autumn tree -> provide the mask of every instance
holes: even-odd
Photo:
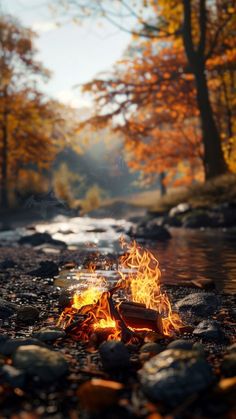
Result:
[[[235,33],[235,12],[236,8],[234,0],[218,0],[213,2],[205,0],[172,0],[168,1],[162,0],[157,1],[147,0],[140,2],[127,2],[123,0],[110,2],[104,1],[94,2],[88,2],[80,0],[67,0],[66,4],[70,6],[73,14],[79,19],[85,16],[104,16],[111,22],[122,30],[129,31],[138,37],[151,39],[159,42],[161,48],[168,43],[173,49],[177,46],[182,45],[187,60],[188,70],[194,77],[197,104],[201,126],[204,151],[204,161],[205,177],[210,178],[228,171],[222,148],[220,134],[214,115],[209,86],[208,62],[217,56],[223,57],[226,51],[232,50],[233,46],[229,41]],[[136,31],[129,28],[130,22],[138,24]]]

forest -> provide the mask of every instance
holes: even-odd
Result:
[[[236,0],[0,0],[0,419],[185,419],[232,419],[236,417],[235,391],[236,387],[235,315],[236,265]]]

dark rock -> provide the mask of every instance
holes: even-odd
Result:
[[[49,261],[44,261],[40,262],[40,267],[37,269],[29,272],[30,275],[43,278],[50,278],[58,275],[59,273],[58,266],[52,261],[51,261],[47,260]]]
[[[191,205],[188,203],[181,203],[176,206],[170,209],[169,214],[167,214],[171,217],[174,217],[181,214],[185,214],[191,210]]]
[[[99,348],[99,351],[102,363],[104,370],[116,370],[128,368],[130,365],[130,358],[128,350],[124,343],[119,341],[106,341],[101,344]]]
[[[227,352],[230,353],[236,353],[236,343],[233,344],[227,347]]]
[[[36,307],[28,305],[26,305],[19,308],[17,314],[17,322],[22,323],[28,325],[33,325],[39,318],[39,311]]]
[[[176,349],[187,350],[191,350],[193,345],[193,342],[186,340],[182,339],[178,339],[169,343],[167,346],[168,349]]]
[[[26,377],[24,372],[10,365],[4,365],[0,371],[0,375],[1,374],[4,381],[5,381],[13,387],[22,387],[24,386]]]
[[[182,221],[180,217],[176,216],[168,216],[163,219],[163,224],[166,225],[170,226],[171,227],[181,227],[182,225]]]
[[[151,221],[147,223],[141,223],[134,227],[132,227],[128,233],[131,237],[149,240],[158,240],[162,241],[167,240],[171,238],[171,236],[168,230],[164,227],[157,224],[156,222]]]
[[[192,347],[193,350],[199,353],[199,356],[203,356],[203,357],[205,356],[205,352],[204,347],[201,343],[197,342],[195,342]]]
[[[216,288],[216,286],[214,280],[209,278],[199,278],[195,280],[192,280],[191,282],[192,284],[197,287],[201,289],[210,290],[212,290]]]
[[[236,375],[236,352],[232,352],[230,353],[225,355],[222,362],[221,369],[223,374],[228,377],[232,377]]]
[[[175,307],[179,312],[190,315],[202,317],[211,315],[215,312],[218,307],[219,301],[217,296],[213,293],[206,293],[200,292],[198,293],[192,293],[188,295],[176,303]]]
[[[62,248],[65,248],[66,246],[65,242],[58,240],[53,239],[50,234],[46,233],[36,233],[34,234],[21,237],[18,241],[19,244],[23,244],[23,245],[27,244],[33,246],[39,246],[46,243],[58,246]]]
[[[209,214],[205,211],[193,211],[184,216],[183,219],[183,227],[188,228],[195,228],[208,227],[212,227],[213,225],[213,221]]]
[[[163,350],[162,346],[157,343],[153,342],[149,342],[142,345],[142,347],[140,349],[140,353],[139,358],[141,362],[146,362],[147,360],[161,352]]]
[[[33,334],[33,336],[41,341],[46,342],[53,342],[60,338],[62,338],[66,336],[66,333],[61,329],[56,329],[44,328],[46,329],[41,329]]]
[[[3,270],[13,268],[15,267],[16,263],[11,259],[6,258],[6,259],[1,262],[0,263],[0,270],[3,269]]]
[[[18,308],[19,307],[15,304],[9,301],[5,300],[1,298],[0,299],[0,319],[5,319],[10,317],[16,313]]]
[[[22,346],[17,349],[13,356],[13,365],[17,368],[21,369],[26,372],[30,376],[37,376],[41,380],[45,382],[53,382],[58,379],[64,376],[68,371],[68,364],[65,358],[61,353],[49,350],[49,349],[33,345],[28,346]]]
[[[198,356],[196,352],[184,350],[169,349],[164,351],[147,361],[139,373],[143,391],[152,401],[156,402],[161,401],[171,406],[176,406],[194,393],[204,390],[215,380],[210,366],[203,358]]]
[[[64,308],[68,307],[71,303],[73,299],[73,291],[69,290],[64,290],[64,288],[59,296],[59,297],[58,301],[60,308],[64,309]]]
[[[198,337],[206,340],[221,341],[224,337],[223,333],[219,326],[218,322],[210,320],[203,320],[203,321],[199,323],[197,327],[194,329],[193,334]]]
[[[4,340],[6,341],[1,344],[0,342],[0,353],[6,356],[10,356],[11,355],[21,346],[27,346],[31,345],[38,346],[45,346],[42,342],[35,338],[12,338],[14,339],[10,339]]]

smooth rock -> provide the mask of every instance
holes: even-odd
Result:
[[[215,380],[210,366],[203,358],[198,356],[196,352],[192,351],[172,349],[164,351],[147,361],[139,372],[140,379],[143,391],[150,400],[156,402],[161,401],[171,406],[176,406],[191,395],[206,389]]]
[[[39,311],[36,307],[28,305],[26,305],[19,308],[17,314],[17,322],[22,323],[28,325],[33,325],[39,318]]]
[[[5,300],[1,298],[0,299],[0,319],[6,319],[10,317],[16,313],[18,308],[19,307],[15,304],[9,301]]]
[[[183,227],[188,228],[195,228],[208,227],[212,227],[214,223],[214,221],[210,215],[206,211],[202,211],[196,210],[197,211],[192,211],[184,216],[183,219]]]
[[[182,339],[178,339],[169,343],[167,346],[168,349],[176,349],[187,350],[191,350],[193,345],[193,342],[186,340]]]
[[[174,217],[181,214],[181,215],[186,213],[190,211],[191,209],[191,205],[188,203],[181,203],[176,206],[171,208],[168,214],[170,217]]]
[[[106,341],[101,344],[99,348],[99,352],[101,359],[103,367],[106,370],[116,370],[128,368],[130,365],[130,357],[129,352],[127,348],[122,341]]]
[[[128,233],[131,237],[150,240],[158,240],[163,241],[167,240],[171,238],[171,235],[167,229],[163,226],[161,226],[156,223],[152,221],[145,223],[143,223],[143,222],[134,227],[132,227]]]
[[[221,330],[218,322],[210,320],[203,320],[203,321],[199,323],[195,329],[194,328],[193,334],[198,337],[206,340],[221,341],[224,336],[222,330]]]
[[[0,342],[0,352],[2,355],[9,356],[13,354],[20,346],[25,346],[34,345],[41,346],[45,346],[42,342],[34,338],[12,338],[14,339],[10,339],[4,340],[6,341],[1,344]]]
[[[57,329],[43,328],[45,329],[41,329],[33,334],[33,336],[41,341],[46,342],[53,342],[60,338],[62,338],[66,336],[66,334],[64,330]]]
[[[236,352],[232,352],[230,353],[225,355],[222,362],[221,369],[224,375],[228,377],[232,377],[236,375]]]
[[[4,381],[5,381],[13,387],[22,387],[24,386],[26,377],[24,372],[10,365],[7,365],[5,364],[0,371],[0,375],[1,374]]]
[[[236,343],[233,344],[227,347],[227,352],[230,353],[236,353]]]
[[[213,293],[206,293],[201,292],[197,293],[192,293],[188,295],[176,303],[175,306],[178,311],[182,313],[196,316],[203,317],[211,315],[216,311],[218,307],[219,301],[218,297]]]
[[[0,263],[0,270],[3,269],[3,270],[7,269],[14,268],[16,264],[12,259],[7,258],[5,259],[1,262]]]
[[[140,353],[139,358],[142,363],[147,361],[147,360],[161,352],[163,350],[162,346],[157,343],[153,342],[149,342],[142,345],[142,347],[140,349]]]
[[[30,275],[42,278],[50,278],[58,275],[59,274],[59,270],[57,264],[52,261],[47,260],[49,261],[44,261],[40,262],[40,267],[37,269],[29,272]]]
[[[45,382],[52,382],[64,376],[68,371],[68,364],[65,358],[61,353],[49,350],[49,349],[41,347],[34,345],[28,346],[22,346],[18,348],[13,356],[13,365],[17,368],[21,369],[31,376],[37,376],[41,380]]]
[[[53,239],[50,234],[46,233],[38,233],[38,232],[34,234],[21,237],[18,241],[19,244],[23,244],[23,245],[27,244],[33,246],[39,246],[46,243],[48,244],[52,244],[59,247],[63,248],[67,247],[66,246],[65,242],[58,240]]]

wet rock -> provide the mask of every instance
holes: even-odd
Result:
[[[26,305],[19,308],[17,314],[17,321],[18,323],[22,323],[26,325],[33,325],[39,318],[39,311],[36,307],[28,305]]]
[[[63,248],[67,247],[66,246],[65,242],[58,240],[53,239],[50,234],[46,233],[36,233],[34,234],[21,237],[18,241],[19,244],[23,244],[23,245],[27,244],[33,246],[39,246],[45,244],[50,244]]]
[[[47,260],[49,261],[44,261],[40,262],[40,267],[37,269],[29,272],[30,275],[42,278],[50,278],[58,275],[59,273],[58,267],[57,264],[52,261]]]
[[[209,227],[213,226],[213,221],[211,217],[206,211],[202,211],[196,210],[197,211],[192,211],[185,216],[183,218],[183,227],[188,228],[194,228]]]
[[[227,352],[230,353],[236,353],[236,343],[233,344],[227,347]]]
[[[69,290],[65,289],[65,290],[63,289],[60,294],[59,297],[58,301],[59,305],[60,308],[63,309],[67,307],[72,303],[73,297],[73,290]]]
[[[191,205],[188,203],[181,203],[176,206],[170,209],[169,213],[167,214],[171,217],[174,217],[181,214],[185,214],[191,210]]]
[[[158,240],[163,241],[167,240],[171,238],[171,236],[168,230],[163,226],[158,225],[155,221],[151,221],[146,223],[141,223],[136,226],[131,227],[130,231],[128,233],[131,237],[149,240]]]
[[[178,216],[168,216],[163,218],[163,224],[171,227],[181,227],[182,225],[182,221],[180,217]]]
[[[176,349],[187,350],[191,350],[193,345],[193,342],[186,340],[182,339],[178,339],[169,343],[167,346],[168,349]]]
[[[199,356],[203,356],[203,357],[205,356],[205,352],[204,347],[201,343],[197,342],[196,341],[193,345],[192,349],[200,354],[199,355]]]
[[[99,351],[103,367],[106,370],[116,370],[128,368],[130,365],[130,358],[128,350],[124,343],[119,341],[106,341],[101,344],[99,348]]]
[[[0,371],[1,376],[2,374],[2,379],[13,387],[22,387],[24,386],[26,377],[24,372],[10,365],[4,365]]]
[[[13,303],[8,301],[1,298],[0,299],[0,319],[6,319],[10,317],[16,313],[18,308],[18,306],[17,305]]]
[[[203,320],[203,321],[199,323],[197,327],[194,329],[193,334],[198,337],[207,340],[217,341],[221,341],[224,337],[222,330],[221,330],[218,322],[210,320]]]
[[[35,338],[15,338],[11,339],[6,339],[1,345],[1,341],[0,344],[0,352],[2,355],[9,356],[13,354],[20,346],[27,346],[31,345],[44,346],[44,344],[40,341]]]
[[[230,353],[225,355],[222,362],[221,369],[224,375],[228,377],[232,377],[236,375],[236,352],[232,352]]]
[[[66,360],[63,355],[58,352],[52,351],[46,348],[41,347],[34,345],[28,346],[21,346],[18,348],[13,356],[13,365],[17,368],[21,369],[29,375],[32,376],[37,376],[41,380],[45,382],[52,382],[60,378],[66,374],[68,370],[68,364]]]
[[[190,395],[205,389],[215,380],[210,366],[203,358],[196,355],[196,352],[192,351],[171,349],[162,352],[145,363],[139,374],[143,392],[154,402],[162,401],[169,405],[174,406],[186,399]]]
[[[0,263],[0,270],[3,269],[3,270],[7,269],[14,268],[16,264],[12,259],[7,258],[1,262]]]
[[[217,296],[213,293],[206,293],[201,292],[197,293],[192,293],[188,295],[176,303],[175,307],[180,313],[187,314],[195,316],[203,317],[211,315],[215,312],[219,304],[219,300]]]
[[[142,347],[140,349],[140,353],[139,358],[142,363],[147,361],[149,359],[161,352],[163,350],[162,346],[157,343],[153,342],[149,342],[142,345]]]
[[[193,285],[199,288],[207,290],[211,290],[215,289],[215,283],[213,279],[205,278],[198,278],[200,279],[192,280],[191,282]]]
[[[66,333],[62,330],[58,329],[54,329],[47,328],[43,329],[42,329],[36,332],[35,332],[33,336],[43,342],[53,342],[60,338],[62,338],[66,336]]]

